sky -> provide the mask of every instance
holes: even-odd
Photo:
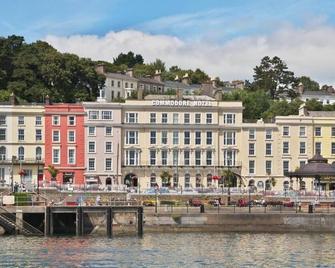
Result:
[[[112,61],[119,53],[131,51],[142,55],[148,64],[158,58],[164,61],[167,67],[177,65],[182,68],[200,68],[213,77],[219,76],[223,80],[247,79],[252,81],[253,69],[264,56],[279,56],[297,76],[308,76],[322,84],[335,85],[335,73],[332,68],[335,61],[335,1],[331,0],[213,0],[171,0],[167,1],[149,0],[4,0],[0,0],[0,37],[14,34],[23,36],[28,43],[38,40],[45,40],[60,51],[73,53],[96,60]]]

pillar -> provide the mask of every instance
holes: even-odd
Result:
[[[16,233],[19,233],[20,231],[23,227],[23,211],[21,210],[16,210]]]
[[[137,216],[138,224],[138,236],[142,237],[143,235],[143,207],[139,207],[138,210]]]

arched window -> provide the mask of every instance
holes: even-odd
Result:
[[[190,174],[186,173],[184,178],[185,182],[184,180],[184,186],[185,188],[189,188],[190,186]]]
[[[6,147],[2,146],[1,148],[0,146],[0,160],[5,160],[6,158]]]
[[[150,176],[150,187],[156,187],[157,184],[156,179],[156,174],[154,173],[153,172]]]
[[[305,181],[301,181],[300,186],[300,190],[306,190],[306,182]]]
[[[212,184],[212,174],[207,174],[207,187],[210,187]]]
[[[258,181],[257,183],[257,187],[260,189],[264,189],[264,182],[262,181]]]
[[[40,147],[36,147],[36,151],[35,152],[36,156],[36,160],[42,160],[42,148]]]
[[[175,173],[173,175],[173,187],[177,188],[178,186],[179,180],[178,175],[179,174]]]
[[[249,183],[248,186],[250,187],[254,187],[255,186],[255,182],[252,178],[250,181],[249,179]]]
[[[270,180],[266,180],[265,183],[265,190],[271,190],[272,188]]]
[[[24,151],[24,146],[23,148],[22,146],[18,148],[18,160],[24,160],[24,156],[25,152]]]
[[[288,190],[290,185],[289,182],[290,181],[284,181],[283,184],[284,190]]]
[[[196,174],[196,188],[200,188],[201,186],[201,174]]]

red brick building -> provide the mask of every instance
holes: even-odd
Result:
[[[61,104],[45,105],[45,168],[44,172],[46,181],[51,181],[51,175],[47,168],[52,165],[58,172],[56,179],[57,182],[63,184],[84,184],[85,158],[85,145],[84,122],[85,113],[82,104]]]

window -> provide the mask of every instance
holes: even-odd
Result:
[[[212,164],[212,151],[211,150],[207,150],[206,153],[206,165],[211,166]]]
[[[207,131],[206,134],[206,143],[207,145],[211,145],[212,143],[212,132],[211,131]]]
[[[18,116],[18,125],[24,125],[24,116]]]
[[[235,116],[236,118],[235,114],[234,114],[226,113],[228,114],[224,114],[224,124],[235,124]]]
[[[156,165],[156,150],[150,150],[150,165]]]
[[[0,148],[0,160],[5,160],[6,158],[6,147],[2,146]]]
[[[196,150],[195,153],[195,164],[196,166],[200,166],[201,164],[201,151],[200,150]]]
[[[52,159],[53,164],[59,164],[60,162],[60,149],[58,148],[53,148],[52,153],[52,157],[53,161]]]
[[[305,154],[306,152],[306,143],[304,142],[300,142],[300,154]]]
[[[70,130],[69,132],[68,130],[68,142],[71,143],[75,142],[75,131],[74,130]]]
[[[253,160],[249,160],[249,174],[255,174],[255,161]]]
[[[117,87],[121,88],[119,87],[121,87],[121,82],[119,81],[117,81]]]
[[[111,87],[114,87],[114,80],[111,80]]]
[[[166,113],[162,113],[161,122],[163,124],[167,124],[168,122],[168,114]]]
[[[150,144],[156,144],[156,131],[151,131],[150,134]]]
[[[231,131],[226,131],[228,132],[224,132],[224,145],[235,145],[235,141],[236,133]]]
[[[167,165],[167,157],[168,153],[167,150],[162,150],[161,153],[161,157],[162,165]]]
[[[299,128],[299,136],[301,137],[305,137],[306,135],[306,127],[302,126]]]
[[[71,148],[69,148],[68,151],[68,164],[75,164],[76,160],[75,159],[75,149]]]
[[[35,119],[35,125],[38,126],[42,125],[42,117],[40,116],[36,116]]]
[[[266,155],[272,155],[272,144],[270,143],[266,143]]]
[[[70,126],[74,126],[76,123],[76,117],[73,115],[69,116],[68,117],[68,125]]]
[[[112,131],[114,129],[110,126],[106,126],[105,129],[105,136],[112,136]]]
[[[270,160],[266,160],[265,164],[266,170],[266,174],[271,174],[272,172],[272,161]]]
[[[195,124],[201,124],[201,114],[197,113],[195,115]]]
[[[289,154],[289,142],[285,141],[284,143],[283,141],[283,154]]]
[[[179,143],[179,132],[177,131],[173,131],[173,145],[178,145]]]
[[[206,116],[206,124],[212,124],[212,114],[211,113],[207,113]]]
[[[24,141],[25,137],[24,129],[18,129],[18,140],[20,141]]]
[[[133,88],[133,83],[130,83],[130,88]]]
[[[179,150],[175,149],[173,151],[173,165],[176,166],[178,165],[178,151]]]
[[[108,141],[106,142],[105,143],[105,153],[112,153],[112,142]]]
[[[331,144],[331,154],[335,154],[335,144],[333,141]]]
[[[128,88],[128,82],[125,82],[125,88]]]
[[[42,130],[40,129],[36,129],[35,132],[35,140],[37,141],[41,141],[42,139]]]
[[[288,160],[284,160],[283,163],[283,174],[286,174],[289,170],[289,161]]]
[[[303,160],[299,161],[299,163],[300,167],[304,166],[306,164],[305,160]]]
[[[138,123],[138,113],[126,113],[126,123]]]
[[[153,172],[150,176],[150,187],[152,188],[157,186],[156,178],[156,174],[154,173]]]
[[[190,186],[190,174],[185,174],[185,179],[184,177],[185,182],[184,180],[184,186],[185,188],[189,188]]]
[[[35,153],[36,160],[40,160],[38,161],[42,160],[42,148],[40,147],[36,147],[35,152]]]
[[[179,122],[179,114],[177,113],[173,113],[173,124],[178,124]]]
[[[250,129],[249,132],[249,140],[255,140],[256,138],[255,131],[256,133],[255,129]]]
[[[236,151],[234,150],[224,150],[224,157],[223,155],[224,162],[224,166],[229,166],[227,167],[233,166],[235,165],[236,155]]]
[[[270,129],[266,129],[266,135],[265,136],[266,140],[271,140],[272,138],[272,130]]]
[[[112,159],[110,158],[106,158],[105,161],[105,171],[111,171],[112,169]]]
[[[112,120],[112,111],[102,111],[102,120]]]
[[[189,113],[185,113],[184,116],[184,124],[189,124],[190,122],[190,114]]]
[[[334,137],[335,137],[335,127],[332,127],[331,130],[331,136]]]
[[[290,134],[289,130],[289,126],[284,126],[283,129],[283,136],[289,136]]]
[[[249,143],[249,155],[252,155],[250,156],[255,155],[255,144],[253,143]]]
[[[24,160],[25,154],[24,146],[23,148],[22,146],[18,148],[18,160]]]
[[[315,154],[321,154],[321,142],[315,142]]]
[[[89,141],[88,146],[88,152],[91,153],[95,153],[96,150],[95,141]]]
[[[96,134],[96,128],[93,126],[89,126],[88,129],[88,135],[91,136],[95,136]]]
[[[179,174],[175,173],[173,175],[173,187],[176,187],[174,188],[178,187],[178,181],[179,183],[178,175]]]
[[[196,145],[200,145],[201,143],[201,132],[199,131],[195,131],[195,143]]]
[[[95,158],[89,158],[88,161],[88,170],[91,171],[95,171]]]
[[[89,111],[89,120],[98,120],[99,118],[99,111]]]
[[[6,125],[6,115],[2,114],[0,114],[0,125]]]
[[[126,150],[126,165],[134,166],[138,165],[138,161],[139,159],[138,155],[138,151],[136,150]]]
[[[60,142],[60,131],[58,130],[53,130],[52,134],[53,132],[52,141],[55,142]]]
[[[58,115],[54,115],[53,117],[52,115],[52,124],[58,126],[56,125],[60,125],[60,120],[58,119],[60,119]]]
[[[315,136],[321,136],[321,127],[315,127]]]
[[[156,113],[150,113],[150,123],[156,123]]]
[[[188,131],[184,131],[184,145],[189,145],[190,143],[190,132]]]
[[[126,142],[127,146],[129,144],[138,144],[138,131],[126,131]]]
[[[167,131],[162,131],[161,134],[162,135],[161,138],[161,143],[163,144],[167,144],[168,143],[168,139],[167,135],[168,135]]]
[[[190,151],[189,150],[185,150],[184,153],[184,165],[186,166],[190,165]]]
[[[0,141],[5,141],[6,139],[6,129],[5,128],[1,128],[0,131]]]

